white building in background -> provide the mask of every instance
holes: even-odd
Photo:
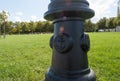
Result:
[[[116,32],[120,32],[120,26],[117,26],[116,28]]]

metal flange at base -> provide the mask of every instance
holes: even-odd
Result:
[[[82,75],[82,73],[80,76],[74,77],[74,74],[72,79],[72,77],[70,78],[66,77],[68,78],[64,77],[61,77],[53,73],[52,71],[48,70],[48,72],[46,74],[45,80],[43,81],[96,81],[96,77],[92,69],[90,69],[90,72],[86,74]],[[75,74],[75,76],[76,76],[76,75]]]

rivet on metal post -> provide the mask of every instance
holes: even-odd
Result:
[[[44,81],[95,81],[96,79],[96,77],[93,71],[89,68],[88,64],[88,60],[87,53],[89,51],[90,47],[90,42],[89,35],[84,33],[84,23],[85,19],[88,19],[94,16],[94,12],[93,10],[89,8],[89,3],[85,0],[51,0],[51,3],[49,4],[48,11],[44,14],[44,18],[48,20],[53,21],[54,27],[54,35],[51,37],[50,42],[50,47],[51,47],[53,51],[52,60],[52,64],[46,74],[45,79]]]

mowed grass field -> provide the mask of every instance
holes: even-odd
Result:
[[[51,48],[49,46],[49,38],[53,35],[51,34],[39,34],[37,35],[8,35],[6,39],[0,38],[0,81],[43,81],[45,72],[51,64],[51,60],[52,52]],[[91,41],[91,48],[89,52],[88,51],[89,64],[91,68],[95,71],[97,77],[97,81],[120,81],[120,33],[89,33]]]

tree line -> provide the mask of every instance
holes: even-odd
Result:
[[[33,22],[35,21],[25,22],[16,22],[8,21],[7,18],[8,18],[5,14],[7,13],[3,12],[5,13],[2,12],[2,15],[0,12],[0,35],[5,33],[8,34],[28,34],[32,33],[30,34],[39,33],[53,32],[54,29],[53,26],[52,22],[48,21],[39,21]],[[115,28],[119,25],[120,27],[120,16],[116,17],[107,18],[105,17],[101,19],[96,23],[91,22],[91,20],[86,20],[84,24],[85,26],[85,31],[88,32],[96,32],[100,29],[104,29],[103,30],[107,29],[111,29]]]
[[[96,32],[101,29],[104,30],[108,29],[106,30],[112,29],[116,29],[117,26],[120,26],[120,16],[116,17],[107,18],[105,17],[100,19],[97,23],[92,23],[91,20],[87,20],[85,23],[85,31],[90,32]]]
[[[32,22],[34,21],[26,22],[16,22],[9,21],[5,22],[6,35],[7,34],[28,34],[32,33],[30,34],[37,33],[42,33],[49,32],[53,32],[53,24],[51,22],[47,21],[42,21]],[[3,29],[3,24],[1,24],[1,32],[3,33],[4,32]]]

